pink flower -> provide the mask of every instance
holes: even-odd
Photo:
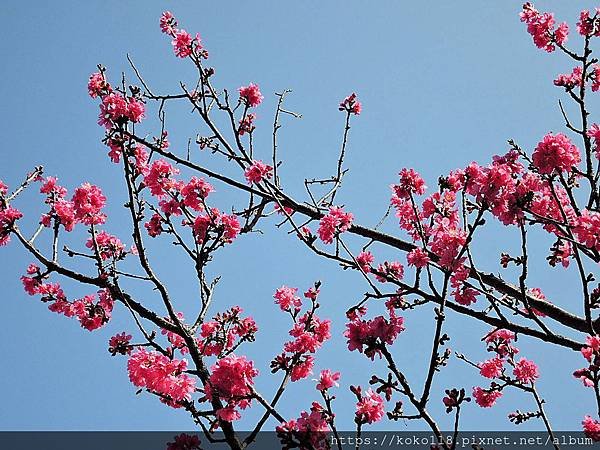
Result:
[[[318,349],[322,347],[323,343],[331,337],[330,328],[331,330],[331,322],[328,320],[322,320],[317,316],[313,314],[312,316],[307,313],[298,319],[295,325],[289,333],[295,340],[284,343],[284,351],[297,354],[310,353],[315,353]]]
[[[402,331],[404,331],[404,319],[395,315],[395,313],[391,312],[389,320],[382,316],[378,316],[370,320],[365,320],[355,317],[350,322],[346,324],[346,330],[343,335],[348,339],[348,349],[351,351],[357,350],[372,359],[379,353],[378,345],[385,344],[391,345]]]
[[[487,378],[496,378],[500,376],[502,372],[504,361],[500,358],[496,357],[478,364],[479,369],[481,375]]]
[[[339,105],[339,110],[348,112],[350,114],[358,115],[361,113],[362,107],[361,103],[357,99],[357,94],[353,93],[345,98]]]
[[[352,224],[353,216],[351,213],[346,213],[339,207],[331,207],[329,213],[321,218],[317,232],[321,240],[326,244],[332,244],[334,237],[348,230]]]
[[[580,12],[580,19],[577,23],[577,30],[581,36],[600,36],[600,30],[598,26],[598,21],[594,17],[590,17],[590,13],[587,9]],[[600,8],[596,8],[596,16],[598,13]]]
[[[596,442],[600,441],[600,423],[587,414],[582,422],[584,432],[586,436]]]
[[[357,255],[356,260],[356,261],[360,267],[363,272],[368,274],[371,270],[371,265],[374,261],[374,256],[368,251],[364,251]]]
[[[6,196],[8,192],[8,187],[1,179],[0,182],[0,195],[2,196]]]
[[[174,168],[164,159],[159,159],[152,163],[147,174],[144,178],[145,185],[149,188],[152,195],[157,196],[162,196],[172,189],[178,186],[178,184],[172,176],[178,173],[178,170]]]
[[[129,117],[128,105],[126,99],[120,94],[111,92],[103,97],[100,106],[100,112],[98,120],[98,124],[105,127],[106,129],[110,129],[117,123],[122,122],[126,122]]]
[[[251,133],[254,131],[255,127],[254,122],[256,118],[256,114],[252,113],[248,113],[244,118],[240,120],[239,125],[238,131],[240,136],[242,136],[247,133]]]
[[[321,371],[318,382],[315,388],[319,391],[324,391],[331,388],[335,386],[335,387],[339,386],[340,372],[333,372],[329,369]]]
[[[582,67],[578,66],[573,69],[572,74],[562,74],[558,75],[554,81],[554,85],[564,87],[568,90],[575,88],[577,86],[583,86],[582,71]]]
[[[188,32],[184,30],[177,30],[173,29],[173,37],[172,44],[175,55],[180,58],[185,58],[191,55],[193,51],[193,45],[192,47],[193,40],[192,36]]]
[[[591,88],[593,92],[597,92],[600,88],[600,65],[596,64],[594,64],[592,68],[592,84]]]
[[[201,450],[200,446],[201,442],[197,435],[191,435],[184,433],[182,433],[174,437],[174,442],[168,442],[166,450]]]
[[[114,301],[110,294],[107,290],[102,290],[98,292],[99,299],[95,304],[95,295],[90,295],[86,296],[81,299],[76,300],[72,303],[71,310],[78,318],[82,327],[89,331],[93,331],[102,327],[110,320],[113,307]]]
[[[10,241],[10,234],[16,221],[23,217],[23,215],[20,211],[10,206],[3,209],[0,208],[0,246],[7,245]]]
[[[208,399],[212,400],[214,395],[216,395],[227,404],[229,408],[234,409],[238,407],[245,410],[250,404],[251,400],[247,398],[251,395],[252,391],[250,386],[254,384],[254,378],[258,375],[258,371],[254,367],[253,362],[248,360],[243,356],[238,356],[231,354],[217,361],[211,368],[211,374],[209,378],[209,382],[205,388],[205,392]],[[231,410],[222,412],[232,420],[236,420],[240,416]]]
[[[593,139],[595,147],[595,155],[597,159],[600,159],[600,150],[599,146],[600,142],[600,125],[596,124],[592,124],[588,129],[587,134],[587,136]]]
[[[130,98],[128,103],[127,110],[127,116],[131,121],[135,123],[139,123],[143,119],[145,115],[145,107],[142,101],[138,100],[134,98]]]
[[[502,392],[494,390],[486,390],[480,387],[475,387],[473,390],[473,396],[477,404],[483,408],[487,408],[492,407],[499,398],[502,397]]]
[[[575,224],[573,228],[573,231],[579,242],[589,248],[593,249],[600,250],[600,213],[584,209],[579,217],[575,218]]]
[[[202,178],[193,177],[181,190],[184,205],[189,207],[197,211],[204,211],[204,201],[212,191],[214,193],[214,188]]]
[[[106,198],[98,187],[89,183],[85,183],[75,190],[72,200],[75,218],[79,221],[87,225],[92,225],[103,224],[106,220],[106,215],[100,211],[104,206],[106,202]]]
[[[384,406],[384,402],[381,396],[380,396],[371,389],[369,389],[363,397],[362,395],[356,406],[356,411],[355,415],[358,422],[371,424],[380,421],[384,416],[385,411]]]
[[[88,92],[90,97],[93,98],[102,97],[112,92],[112,89],[110,85],[106,80],[103,72],[97,72],[90,75],[88,83]]]
[[[302,446],[301,449],[308,448],[312,448],[316,450],[326,450],[330,447],[327,434],[330,430],[329,423],[330,417],[327,411],[317,402],[313,402],[309,413],[304,410],[297,420],[289,420],[276,427],[277,434],[283,443],[298,439],[303,443],[307,443],[308,447]]]
[[[556,134],[548,133],[537,146],[532,155],[534,164],[542,174],[552,174],[555,170],[559,172],[571,172],[573,167],[577,165],[581,162],[581,158],[578,148],[571,142],[567,136],[561,133]]]
[[[469,306],[477,301],[477,297],[480,293],[478,291],[472,288],[468,287],[464,287],[456,289],[452,293],[454,298],[456,302],[464,306]]]
[[[588,362],[593,362],[593,356],[600,353],[600,336],[587,336],[586,339],[586,345],[581,349],[581,353]]]
[[[302,301],[300,297],[296,295],[299,288],[291,288],[286,286],[282,286],[276,290],[274,296],[276,305],[278,304],[282,311],[286,311],[299,310],[302,305]]]
[[[555,49],[554,43],[561,45],[566,42],[568,34],[568,25],[563,22],[555,30],[555,21],[553,13],[541,13],[536,10],[531,3],[528,2],[523,5],[523,10],[520,14],[521,21],[527,23],[527,31],[533,38],[534,43],[538,48],[543,49],[548,52],[553,52]]]
[[[413,266],[417,268],[422,268],[426,266],[431,261],[426,251],[421,248],[416,248],[407,254],[407,262],[409,266]]]
[[[292,382],[295,382],[305,378],[312,374],[312,369],[314,365],[314,357],[310,355],[304,355],[300,362],[293,366],[290,373],[291,377],[290,378]]]
[[[112,356],[114,356],[117,354],[126,355],[130,355],[133,348],[130,343],[132,336],[123,332],[111,337],[109,341],[109,349],[108,349]]]
[[[248,86],[243,86],[238,89],[240,97],[240,100],[244,101],[247,107],[257,107],[261,103],[264,98],[259,89],[259,86],[251,82]]]
[[[237,237],[241,230],[241,225],[236,215],[232,214],[231,215],[223,214],[220,217],[220,225],[223,230],[223,239],[228,243],[230,243]]]
[[[425,194],[426,186],[424,180],[414,169],[403,168],[399,174],[400,178],[400,183],[396,185],[392,185],[392,189],[398,198],[407,199],[413,194],[420,195]]]
[[[177,22],[173,14],[169,11],[164,11],[161,16],[159,23],[161,31],[166,34],[173,36],[177,30]]]
[[[537,365],[532,361],[528,360],[522,357],[516,364],[514,368],[513,373],[517,379],[523,383],[533,383],[539,376],[539,371]]]
[[[397,280],[401,280],[404,276],[404,268],[402,264],[396,261],[389,262],[385,261],[384,263],[379,265],[377,269],[376,279],[382,283],[387,283],[388,279]]]
[[[252,165],[246,168],[244,175],[249,184],[258,183],[262,181],[267,178],[271,178],[273,168],[270,166],[259,160],[257,161],[253,161]]]
[[[154,214],[149,221],[144,224],[149,236],[154,237],[159,236],[162,232],[162,220],[159,214]]]
[[[86,247],[95,251],[97,246],[100,256],[103,260],[110,259],[118,260],[124,258],[126,254],[125,246],[118,238],[103,231],[101,231],[96,235],[95,244],[93,239],[89,238],[86,243]]]
[[[187,369],[187,361],[175,359],[171,359],[160,353],[152,351],[150,352],[143,348],[139,348],[130,357],[127,365],[130,379],[133,384],[138,387],[145,387],[151,390],[168,397],[162,401],[175,408],[180,406],[178,402],[191,399],[191,395],[195,390],[195,380],[183,372]]]

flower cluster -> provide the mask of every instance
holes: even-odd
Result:
[[[116,237],[104,231],[101,231],[95,235],[94,238],[90,237],[86,243],[86,247],[98,252],[102,260],[111,259],[116,261],[122,259],[126,256],[125,245]]]
[[[580,35],[585,36],[600,36],[600,29],[598,19],[599,19],[598,15],[600,11],[600,8],[596,8],[595,14],[591,16],[589,11],[585,10],[581,11],[579,20],[577,24],[577,30]]]
[[[180,58],[186,58],[193,55],[204,58],[208,58],[208,53],[202,46],[200,37],[197,33],[193,38],[188,32],[183,29],[177,29],[178,25],[177,21],[171,12],[165,11],[161,16],[159,22],[160,28],[163,33],[168,35],[173,38],[171,42],[175,55]]]
[[[339,105],[339,111],[345,111],[349,114],[359,115],[362,111],[362,107],[361,103],[357,99],[357,94],[353,93],[346,97]]]
[[[310,412],[302,411],[299,418],[287,421],[276,427],[277,434],[284,448],[297,448],[300,450],[306,450],[310,449],[319,450],[325,450],[330,448],[327,433],[331,431],[330,423],[333,418],[319,403],[313,402],[310,409]]]
[[[495,355],[491,359],[481,362],[477,365],[482,376],[491,379],[496,379],[507,382],[502,385],[493,381],[488,389],[477,387],[473,387],[473,396],[477,404],[482,407],[487,408],[493,406],[498,399],[502,396],[502,389],[511,384],[533,384],[539,377],[539,370],[537,365],[532,361],[522,357],[517,361],[515,357],[519,350],[511,344],[515,339],[515,334],[508,330],[502,329],[497,329],[488,334],[484,339],[487,345],[487,350]],[[507,371],[507,366],[512,367],[512,374],[516,377],[512,380]]]
[[[271,368],[274,373],[280,370],[286,371],[294,382],[307,377],[311,374],[314,363],[314,355],[331,336],[331,321],[321,319],[314,313],[318,306],[317,299],[318,299],[320,283],[316,283],[314,288],[308,289],[303,296],[310,301],[311,308],[301,315],[302,303],[300,298],[296,296],[297,289],[284,286],[278,289],[274,297],[281,310],[290,313],[294,321],[294,325],[289,332],[293,339],[284,344],[284,352],[275,357],[271,364]]]
[[[379,421],[384,417],[385,411],[384,401],[383,401],[382,397],[371,389],[364,393],[360,387],[351,386],[351,390],[356,396],[358,400],[356,404],[355,421],[358,424],[371,424]]]
[[[344,334],[348,341],[348,349],[351,351],[357,350],[371,359],[380,354],[382,348],[386,345],[392,345],[398,336],[404,329],[404,321],[403,317],[397,316],[392,303],[388,306],[389,319],[381,315],[369,320],[365,320],[360,317],[367,313],[365,308],[354,311],[349,315],[351,320],[346,325],[346,329]]]
[[[295,312],[300,310],[302,305],[302,301],[300,297],[296,295],[298,291],[298,288],[291,288],[284,285],[277,289],[274,295],[275,303],[278,304],[282,311],[293,311]]]
[[[42,184],[40,188],[40,192],[46,195],[45,203],[50,206],[50,211],[41,217],[40,222],[46,227],[50,227],[54,224],[62,225],[65,231],[71,232],[77,223],[82,223],[86,225],[97,225],[105,223],[107,215],[102,212],[102,208],[105,206],[106,198],[98,187],[89,183],[85,183],[75,189],[74,193],[70,201],[66,199],[67,194],[67,190],[58,184],[58,180],[53,177],[48,177],[42,180]]]
[[[132,345],[130,343],[132,336],[123,332],[111,337],[109,341],[109,346],[108,350],[113,357],[117,354],[126,355],[130,355],[133,349]]]
[[[344,212],[342,208],[338,207],[332,207],[326,215],[321,218],[317,232],[317,233],[322,241],[327,244],[331,244],[336,236],[348,230],[350,227],[354,218],[352,214]]]
[[[251,387],[254,383],[254,378],[258,375],[258,371],[254,367],[253,362],[249,360],[244,356],[238,356],[231,354],[217,361],[211,368],[211,374],[208,383],[205,388],[205,392],[207,399],[211,400],[216,397],[225,402],[227,405],[216,412],[218,418],[229,422],[240,419],[241,415],[238,409],[246,409],[251,403],[253,391]]]
[[[256,119],[256,113],[249,113],[244,116],[239,122],[238,132],[241,137],[246,134],[250,134],[254,131],[255,127],[254,123]]]
[[[74,317],[78,319],[81,326],[89,331],[93,331],[100,328],[110,321],[114,304],[114,300],[108,290],[104,289],[98,291],[98,301],[95,295],[87,295],[82,298],[70,302],[61,287],[58,283],[45,283],[46,275],[42,274],[38,266],[31,264],[27,270],[27,275],[22,276],[21,279],[24,289],[29,295],[41,295],[40,301],[49,304],[48,309],[52,311],[70,318]]]
[[[253,184],[258,183],[265,179],[273,177],[272,176],[273,167],[270,166],[261,161],[253,161],[252,165],[246,168],[244,174],[246,179],[249,184]]]
[[[116,92],[112,92],[103,96],[100,105],[100,112],[98,120],[98,124],[109,130],[116,126],[121,126],[130,121],[137,123],[143,119],[145,114],[145,107],[141,100],[134,97],[128,97]]]
[[[10,235],[13,230],[14,223],[23,217],[23,214],[17,209],[6,204],[3,198],[7,193],[8,189],[6,185],[0,180],[0,246],[4,246],[10,242]]]
[[[223,357],[230,353],[235,349],[243,342],[253,342],[258,331],[258,327],[252,317],[241,317],[243,310],[239,306],[235,306],[224,312],[216,314],[210,321],[205,321],[200,327],[199,336],[197,340],[197,345],[202,355],[211,356]],[[186,347],[179,346],[182,352],[186,352]]]
[[[595,442],[600,442],[600,422],[594,419],[587,414],[582,422],[584,432],[587,437],[591,439]]]
[[[533,162],[541,174],[551,174],[555,172],[571,172],[573,167],[577,166],[581,161],[581,157],[578,148],[571,142],[567,136],[561,133],[556,134],[548,133],[539,143],[534,151],[532,156]]]
[[[427,188],[423,179],[419,174],[412,169],[403,168],[399,174],[400,178],[400,183],[391,186],[396,196],[401,199],[407,199],[414,195],[420,195],[424,194]]]
[[[580,66],[576,66],[570,74],[559,74],[554,81],[554,85],[561,87],[565,87],[568,91],[578,86],[583,86],[582,69]]]
[[[174,442],[168,442],[167,445],[166,450],[201,450],[200,444],[201,444],[199,437],[196,435],[191,435],[186,433],[182,433],[174,437]]]
[[[572,375],[580,380],[581,380],[584,386],[589,387],[599,386],[600,380],[600,336],[588,336],[586,339],[586,344],[580,351],[588,363],[587,367],[576,370]]]
[[[244,102],[247,107],[258,107],[264,98],[260,91],[259,86],[251,82],[248,86],[243,86],[238,89],[240,100]]]
[[[548,52],[553,52],[555,49],[555,44],[562,45],[566,42],[568,35],[568,26],[564,21],[557,28],[553,13],[541,13],[535,9],[531,3],[528,2],[523,5],[523,9],[520,15],[521,21],[527,23],[527,31],[533,38],[534,43],[538,48],[543,49]]]
[[[182,402],[189,401],[196,388],[194,379],[186,374],[187,366],[187,361],[168,357],[158,352],[152,351],[148,351],[144,348],[138,348],[129,358],[127,365],[130,380],[136,387],[143,387],[157,394],[161,397],[161,401],[172,407],[176,408],[180,407]]]
[[[329,369],[321,371],[316,388],[319,391],[325,391],[333,387],[337,387],[339,386],[338,382],[341,376],[339,372],[333,372]]]

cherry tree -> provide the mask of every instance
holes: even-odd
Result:
[[[193,85],[178,83],[169,94],[154,91],[130,58],[134,81],[112,78],[102,65],[88,80],[89,96],[99,103],[99,120],[110,162],[119,168],[121,183],[126,192],[130,229],[119,237],[106,232],[105,198],[100,187],[85,182],[71,192],[37,166],[16,188],[0,182],[0,245],[20,245],[33,259],[21,279],[26,293],[46,303],[50,311],[77,320],[82,328],[93,332],[110,322],[116,302],[130,318],[131,328],[110,338],[109,354],[124,357],[130,382],[169,407],[185,410],[208,442],[222,441],[234,450],[248,447],[272,422],[284,448],[329,448],[328,435],[337,436],[336,397],[350,394],[355,400],[355,427],[357,437],[375,421],[424,421],[441,448],[454,449],[463,416],[476,408],[492,408],[508,389],[530,398],[536,408],[527,412],[517,409],[507,418],[516,424],[537,419],[553,438],[551,419],[543,406],[552,400],[535,385],[541,375],[533,355],[522,354],[516,339],[536,341],[551,351],[558,347],[581,353],[581,367],[570,370],[597,403],[597,410],[581,412],[582,429],[593,441],[600,441],[600,288],[593,269],[600,261],[600,125],[592,123],[587,98],[600,89],[600,66],[592,51],[593,38],[600,36],[600,11],[582,11],[575,27],[584,44],[578,51],[567,46],[570,27],[526,2],[519,16],[538,49],[564,54],[574,67],[553,80],[578,112],[571,116],[559,100],[565,131],[545,134],[530,152],[509,140],[507,151],[483,165],[475,162],[440,177],[433,190],[413,168],[399,168],[398,181],[392,185],[388,212],[371,227],[356,223],[351,207],[340,202],[352,125],[364,111],[355,92],[338,102],[343,125],[339,158],[329,177],[305,178],[303,199],[290,196],[279,171],[283,161],[278,140],[284,119],[301,116],[284,105],[289,91],[278,92],[270,142],[254,142],[257,112],[264,98],[258,85],[252,82],[233,91],[216,86],[208,52],[199,35],[189,34],[169,11],[162,14],[159,24],[177,57],[194,66],[198,78]],[[346,317],[321,318],[321,280],[302,288],[283,285],[273,293],[273,312],[289,322],[289,335],[268,367],[260,367],[243,353],[254,341],[262,321],[246,315],[241,306],[221,309],[215,289],[220,277],[211,278],[206,270],[222,248],[233,247],[246,235],[272,225],[311,252],[363,280],[366,291],[347,303]],[[195,272],[197,315],[185,318],[166,284],[157,276],[158,257],[152,257],[148,242],[163,239],[173,244],[171,251],[182,253]],[[425,378],[410,381],[397,357],[406,317],[419,308],[432,312],[431,352],[423,358]],[[548,270],[576,270],[581,293],[571,312],[552,303],[539,287],[529,286],[531,251],[546,251]],[[310,377],[320,348],[330,339],[347,341],[348,358],[360,355],[374,363],[362,386],[344,386],[344,376],[332,367]],[[490,358],[480,362],[447,347],[453,331],[445,325],[451,313],[488,326],[480,345]],[[187,149],[171,149],[166,122],[166,104],[185,103],[204,127]],[[516,233],[518,254],[501,253],[496,260],[476,261],[475,251],[486,224],[495,222]],[[314,383],[316,399],[295,417],[283,417],[280,407],[290,383]],[[446,379],[442,391],[433,387],[451,358],[473,368],[475,388]],[[42,218],[30,217],[31,231],[16,204],[25,189],[39,189]],[[244,197],[230,210],[212,200],[215,184]],[[250,407],[262,411],[252,431],[241,434],[235,424]],[[449,435],[441,429],[429,406],[441,403],[455,424]],[[197,151],[225,161],[228,171],[217,172],[196,161]],[[254,381],[260,377],[276,377],[274,393],[259,392]],[[546,237],[547,248],[533,249],[528,234],[540,229]],[[172,448],[198,447],[198,437],[178,436]],[[391,235],[380,230],[380,224],[394,213],[399,231]],[[77,299],[68,295],[68,284],[85,286],[91,294]],[[331,321],[345,321],[345,335],[331,335]],[[87,239],[72,239],[74,229],[85,230]],[[141,292],[149,286],[160,305]],[[397,257],[387,261],[378,256],[385,252]],[[376,304],[386,305],[378,316]],[[153,124],[149,111],[157,111]],[[132,237],[131,248],[123,242]]]

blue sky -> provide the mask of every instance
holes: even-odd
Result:
[[[302,178],[329,175],[334,167],[344,122],[336,103],[351,91],[357,92],[365,108],[352,127],[347,165],[350,169],[341,199],[363,224],[374,225],[386,210],[390,187],[402,167],[416,167],[433,187],[439,175],[475,160],[484,163],[506,150],[506,139],[513,138],[528,150],[548,131],[564,131],[556,100],[564,95],[551,84],[556,73],[570,71],[572,64],[558,53],[549,55],[535,48],[517,16],[522,2],[413,2],[340,0],[324,2],[257,1],[87,2],[1,2],[4,34],[0,42],[3,145],[0,178],[13,186],[38,163],[72,189],[86,180],[98,184],[109,197],[107,229],[127,240],[124,194],[117,167],[111,164],[101,143],[102,131],[96,124],[97,105],[86,96],[86,80],[99,62],[105,65],[114,81],[128,68],[126,58],[128,52],[156,91],[176,91],[180,80],[193,80],[191,65],[174,57],[168,40],[157,28],[161,11],[169,8],[189,32],[199,32],[217,70],[216,83],[231,90],[251,81],[259,83],[266,98],[258,111],[257,151],[267,159],[276,91],[293,88],[287,106],[303,114],[302,120],[286,119],[280,142],[287,190],[300,195]],[[16,244],[0,250],[0,281],[5,293],[0,304],[3,404],[0,410],[0,430],[160,430],[192,428],[184,412],[170,410],[145,394],[137,397],[127,378],[124,359],[111,358],[106,350],[108,337],[132,326],[122,308],[107,327],[93,334],[79,328],[75,322],[53,315],[40,303],[24,294],[18,279],[30,260]],[[338,402],[340,428],[352,428],[352,396],[347,389],[348,384],[367,384],[371,372],[386,373],[382,362],[372,364],[360,354],[344,351],[342,312],[366,290],[360,278],[310,254],[299,244],[266,221],[263,236],[248,236],[218,256],[211,271],[224,276],[216,295],[220,310],[237,303],[255,317],[261,330],[256,343],[245,348],[262,372],[257,386],[269,397],[279,379],[269,376],[268,362],[278,351],[290,325],[272,303],[272,292],[283,283],[304,289],[318,279],[323,280],[321,315],[334,320],[334,338],[319,355],[315,369],[330,368],[344,372]],[[538,388],[550,401],[546,409],[556,429],[578,429],[582,415],[593,412],[592,395],[569,375],[584,361],[579,355],[559,348],[546,348],[525,339],[520,344],[524,355],[536,359],[543,373]],[[406,313],[407,330],[394,346],[399,363],[412,381],[424,375],[433,324],[430,311]],[[543,261],[551,241],[534,232],[532,256],[540,262],[532,268],[531,287],[538,286],[556,303],[579,312],[579,294],[571,273],[545,267]],[[172,289],[179,308],[193,314],[194,280],[165,244],[153,245],[152,257],[169,262],[157,270]],[[465,429],[514,429],[505,417],[510,410],[534,408],[531,399],[508,393],[492,411],[469,406],[464,415]],[[478,340],[488,329],[453,315],[448,320],[452,348],[480,361],[487,355]],[[441,406],[442,389],[484,383],[467,367],[454,359],[435,384],[434,411],[443,427],[450,423]],[[482,265],[495,271],[500,251],[515,247],[516,231],[493,226],[482,237],[477,256]],[[185,108],[168,110],[167,126],[174,148],[184,149],[188,138],[198,133],[199,125]],[[291,386],[281,411],[285,417],[295,417],[317,397],[313,382],[305,381]],[[579,11],[565,2],[547,1],[537,5],[574,25]],[[20,205],[33,224],[38,220],[40,196],[31,191],[22,197]],[[229,209],[238,198],[218,183],[215,198],[222,209]],[[197,154],[197,161],[215,168],[221,167],[210,154]],[[79,286],[65,286],[72,297],[89,293]],[[423,428],[415,423],[396,423],[399,429]],[[252,426],[252,412],[240,424],[241,429]],[[579,8],[596,6],[590,2],[578,2]],[[398,232],[392,219],[386,229]],[[401,257],[382,251],[378,257]],[[150,121],[144,130],[156,132]],[[148,305],[157,301],[148,293]]]

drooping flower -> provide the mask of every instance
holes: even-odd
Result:
[[[475,400],[478,405],[484,408],[488,408],[493,406],[500,397],[502,397],[502,392],[495,390],[487,390],[480,387],[475,387],[473,390],[473,396]]]
[[[356,414],[355,412],[356,420],[360,423],[366,423],[371,424],[379,421],[384,417],[385,411],[383,398],[371,389],[369,389],[359,400],[356,405]]]
[[[130,355],[133,348],[130,343],[132,336],[123,332],[111,337],[109,341],[109,347],[108,349],[112,356],[114,356],[117,354],[126,355]]]
[[[246,409],[250,404],[251,400],[250,396],[252,392],[251,385],[254,385],[254,378],[258,375],[258,371],[254,367],[253,362],[249,360],[244,356],[238,356],[231,354],[217,361],[211,368],[211,373],[208,384],[205,388],[205,392],[208,399],[212,399],[215,394],[226,403],[229,410],[223,411],[229,420],[235,420],[239,418],[236,408]]]

